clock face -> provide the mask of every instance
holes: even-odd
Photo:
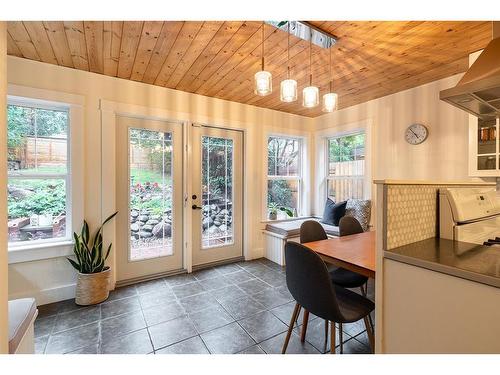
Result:
[[[420,144],[426,140],[428,135],[428,131],[426,127],[424,125],[418,124],[411,124],[406,130],[405,135],[405,139],[409,144],[416,145]]]

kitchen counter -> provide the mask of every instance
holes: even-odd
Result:
[[[461,278],[500,288],[500,246],[485,246],[471,243],[461,242],[438,238],[432,238],[384,251],[384,258],[390,259],[423,268]]]

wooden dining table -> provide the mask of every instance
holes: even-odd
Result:
[[[375,253],[376,231],[370,231],[362,233],[305,243],[303,244],[318,254],[325,262],[354,272],[370,278],[375,278]]]

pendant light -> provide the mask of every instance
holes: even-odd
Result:
[[[287,78],[281,82],[280,91],[280,98],[282,102],[294,102],[297,98],[297,81],[290,78],[290,21],[287,21],[288,26],[287,47]]]
[[[262,46],[261,67],[261,71],[255,73],[255,88],[254,93],[260,96],[266,96],[272,93],[272,77],[271,73],[264,70],[264,22],[262,22]]]
[[[333,92],[333,79],[332,56],[332,47],[330,47],[329,63],[330,73],[331,79],[329,85],[329,91],[327,94],[323,95],[323,100],[322,111],[325,112],[332,112],[336,110],[337,110],[338,98],[338,94]]]
[[[312,85],[312,29],[310,34],[309,69],[309,85],[303,89],[303,106],[307,108],[311,108],[316,107],[319,103],[319,91],[318,87]]]

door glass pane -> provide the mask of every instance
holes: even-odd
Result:
[[[233,220],[233,141],[229,139],[204,136],[202,138],[202,248],[207,248],[216,246],[229,245],[234,244],[232,224]]]
[[[173,254],[172,237],[173,232],[172,221],[173,214],[172,209],[172,133],[132,128],[129,131],[129,141],[130,225],[129,231],[130,237],[130,247],[129,260],[133,261],[171,255]]]

